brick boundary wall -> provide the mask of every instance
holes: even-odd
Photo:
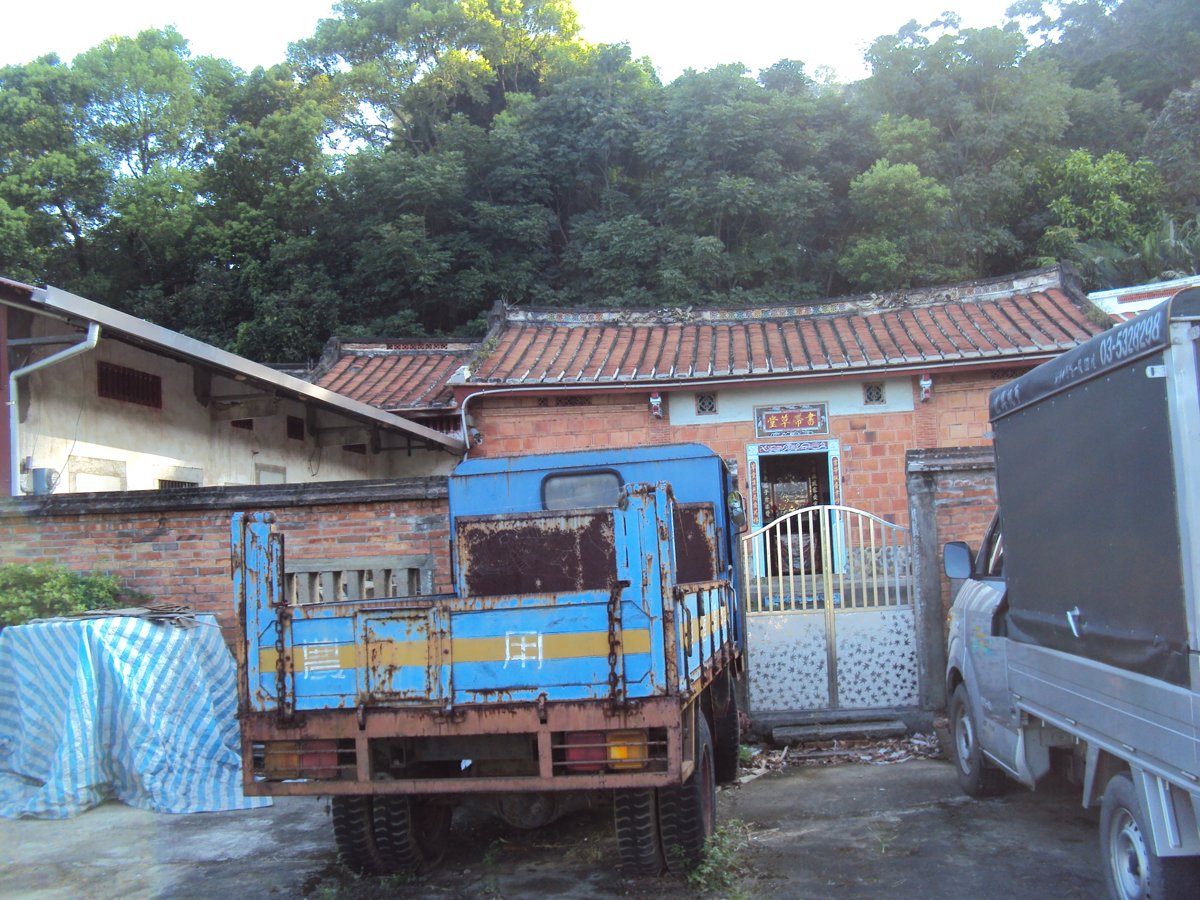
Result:
[[[946,621],[953,596],[952,587],[942,572],[942,546],[949,541],[964,540],[977,549],[996,508],[994,455],[991,447],[957,447],[907,451],[906,471],[913,545],[913,576],[916,590],[915,607],[917,622],[918,664],[922,709],[936,710],[945,708]]]
[[[107,572],[116,575],[126,587],[152,595],[155,602],[179,604],[216,616],[231,647],[236,634],[230,565],[230,518],[235,511],[269,511],[277,514],[277,529],[284,533],[287,560],[369,557],[431,557],[433,593],[450,591],[449,532],[446,477],[426,477],[396,480],[201,488],[161,491],[114,492],[0,499],[0,564],[52,562],[79,572]]]

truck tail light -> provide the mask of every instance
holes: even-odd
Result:
[[[603,771],[608,758],[604,732],[594,731],[585,732],[568,732],[564,735],[565,757],[569,771],[575,773]]]
[[[338,745],[336,740],[327,740],[323,741],[303,741],[299,758],[301,777],[320,779],[327,779],[335,776],[338,770]]]
[[[304,740],[300,741],[267,741],[255,747],[255,773],[269,780],[290,780],[295,779],[318,780],[333,780],[339,777],[339,748],[337,740]]]
[[[624,770],[645,768],[648,760],[647,732],[643,730],[620,730],[607,732],[607,757],[610,767],[615,770]]]

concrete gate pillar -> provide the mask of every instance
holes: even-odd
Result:
[[[911,450],[906,453],[906,476],[910,518],[920,704],[924,710],[939,710],[945,708],[946,620],[953,594],[942,572],[941,547],[947,541],[964,540],[977,548],[996,507],[993,449],[989,446]]]

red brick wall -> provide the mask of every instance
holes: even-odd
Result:
[[[988,398],[991,391],[1007,379],[993,378],[984,373],[975,375],[937,376],[934,380],[933,395],[930,402],[923,405],[934,419],[934,442],[918,443],[917,447],[954,447],[990,445],[990,425],[988,419]]]
[[[573,395],[543,398],[503,396],[476,398],[470,409],[485,442],[471,452],[476,456],[498,456],[683,442],[703,443],[725,458],[738,460],[741,473],[747,473],[746,444],[758,442],[753,421],[673,426],[666,410],[662,419],[653,418],[649,410],[649,391],[590,396],[590,405],[569,405]],[[829,437],[840,441],[844,503],[871,511],[901,525],[908,521],[908,499],[906,490],[905,453],[913,448],[988,445],[987,396],[999,382],[985,372],[978,375],[935,375],[932,395],[926,403],[919,400],[918,376],[913,376],[914,411],[831,417]],[[668,406],[672,396],[663,393],[664,408]]]
[[[945,472],[936,479],[934,500],[937,522],[937,547],[952,541],[964,541],[977,551],[997,506],[994,470]],[[942,573],[941,578],[942,611],[947,617],[953,598],[948,579]]]
[[[445,479],[430,478],[391,482],[359,482],[241,488],[200,488],[186,494],[147,492],[66,495],[8,502],[0,507],[0,564],[51,562],[82,572],[104,571],[117,575],[127,587],[150,594],[156,602],[181,604],[218,617],[228,640],[234,636],[229,527],[232,513],[239,509],[269,510],[277,515],[277,528],[284,533],[286,559],[431,555],[435,558],[434,592],[450,591],[449,538]]]

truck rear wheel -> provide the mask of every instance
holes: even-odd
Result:
[[[960,683],[954,690],[949,707],[949,715],[952,732],[952,753],[960,786],[965,793],[973,797],[997,796],[1005,789],[1005,774],[987,762],[979,745],[976,721],[965,685]]]
[[[452,809],[430,797],[389,795],[375,797],[373,820],[376,844],[383,856],[390,861],[390,872],[422,873],[436,866],[444,856],[448,841]]]
[[[335,841],[343,864],[359,874],[378,875],[424,872],[440,862],[447,847],[452,810],[431,798],[402,796],[339,796],[332,799],[332,812]]]
[[[658,789],[659,822],[665,862],[668,868],[675,871],[690,869],[701,860],[705,844],[715,831],[716,786],[713,744],[707,721],[701,710],[697,710],[695,718],[696,727],[695,768],[690,778],[681,785]]]
[[[1105,871],[1105,878],[1110,896],[1124,900],[1194,898],[1200,872],[1200,860],[1190,857],[1160,857],[1153,852],[1147,820],[1130,777],[1122,772],[1110,780],[1102,797],[1100,831],[1101,853]]]
[[[740,746],[740,713],[732,675],[727,669],[710,688],[713,723],[714,756],[716,780],[720,785],[735,781],[738,775]]]
[[[359,874],[385,874],[389,871],[387,860],[380,852],[375,839],[372,796],[366,795],[358,796],[336,795],[332,798],[332,818],[335,841],[342,863]]]
[[[659,826],[657,793],[654,789],[618,790],[614,797],[615,828],[622,868],[630,875],[655,876],[662,872],[663,857]]]

